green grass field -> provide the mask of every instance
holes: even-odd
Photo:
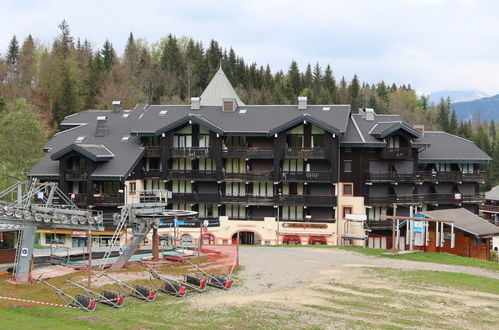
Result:
[[[339,247],[342,249],[362,253],[368,255],[387,258],[407,260],[429,262],[444,264],[465,266],[480,267],[499,271],[499,263],[480,259],[463,257],[445,253],[426,253],[420,252],[396,255],[385,254],[390,250],[368,248],[364,248],[356,246],[351,246],[347,247]]]

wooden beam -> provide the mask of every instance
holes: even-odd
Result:
[[[437,222],[445,222],[452,223],[456,222],[454,220],[440,219],[425,218],[415,217],[395,216],[380,215],[380,219],[387,220],[397,220],[395,219],[404,220],[422,221]]]

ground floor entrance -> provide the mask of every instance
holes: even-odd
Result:
[[[254,232],[250,232],[242,231],[238,233],[236,233],[232,236],[232,240],[234,243],[237,242],[238,235],[239,233],[239,243],[245,245],[260,245],[261,243],[260,239]]]

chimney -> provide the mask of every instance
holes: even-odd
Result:
[[[200,108],[200,97],[191,97],[191,110],[199,110]]]
[[[375,113],[375,112],[373,108],[364,108],[363,110],[364,116],[363,116],[365,120],[370,121],[374,121]]]
[[[104,137],[108,135],[109,133],[109,128],[107,124],[107,116],[97,116],[97,123],[95,132],[94,136],[97,137]]]
[[[307,108],[307,97],[305,96],[301,96],[299,97],[298,98],[298,110],[306,110]]]
[[[122,102],[120,101],[112,101],[113,111],[113,112],[117,113],[121,112],[121,106]]]
[[[420,133],[421,137],[424,137],[424,125],[413,125],[414,129]]]
[[[237,103],[235,99],[231,98],[223,98],[222,101],[222,111],[227,112],[233,112],[235,111],[237,107]]]

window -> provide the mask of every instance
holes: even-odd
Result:
[[[353,195],[353,184],[349,183],[344,183],[343,186],[343,195],[351,195],[349,196]]]
[[[125,142],[129,140],[130,138],[130,136],[123,136],[121,139],[122,142]]]
[[[347,214],[352,214],[352,207],[343,207],[343,218],[345,218]]]
[[[351,173],[352,171],[352,160],[344,160],[344,172],[347,173]]]
[[[199,216],[200,218],[211,217],[218,217],[218,208],[216,204],[199,204]]]
[[[225,185],[225,194],[228,196],[245,196],[246,194],[246,187],[245,183],[241,182],[227,182]]]
[[[216,165],[214,160],[209,158],[202,158],[204,159],[199,159],[199,170],[208,170],[206,171],[212,170],[216,170]]]
[[[224,101],[223,104],[223,111],[233,111],[234,109],[234,102],[232,101]]]
[[[282,220],[303,220],[304,215],[303,214],[303,206],[283,206],[282,209]]]
[[[273,191],[274,187],[273,182],[253,182],[253,196],[272,197],[273,195]]]
[[[189,159],[178,158],[174,158],[172,162],[172,169],[175,170],[192,170],[192,161],[189,157]]]
[[[399,148],[400,146],[400,136],[393,136],[388,139],[388,143],[387,147],[392,148]]]
[[[127,118],[129,115],[129,113],[123,113],[122,117],[125,118]]]
[[[130,192],[128,193],[132,194],[135,194],[136,192],[136,184],[135,182],[131,182],[129,186]]]
[[[246,138],[242,136],[229,136],[228,138],[227,136],[226,145],[228,147],[247,147]]]
[[[227,173],[245,173],[246,171],[246,160],[244,159],[226,159],[225,166],[226,164],[225,169]]]
[[[79,136],[78,138],[77,136],[76,142],[82,142],[85,138],[85,136]]]
[[[239,111],[240,114],[245,114],[247,111],[247,109],[242,109],[240,110]]]
[[[283,171],[303,171],[304,169],[304,160],[302,159],[285,159],[283,163]]]
[[[172,189],[173,193],[192,193],[192,183],[189,181],[173,181],[172,184]]]
[[[159,112],[159,116],[165,116],[167,114],[167,110],[162,110]]]

